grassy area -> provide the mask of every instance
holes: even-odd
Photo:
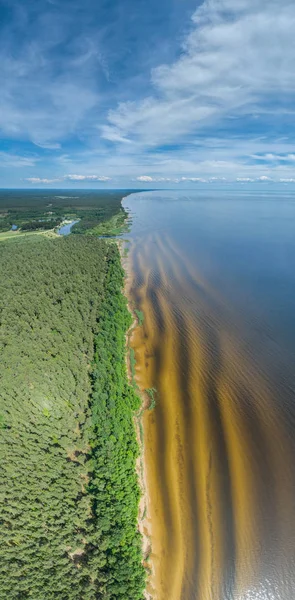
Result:
[[[42,231],[26,232],[16,231],[0,232],[0,241],[9,241],[20,242],[25,240],[23,239],[29,240],[35,239],[39,236],[44,237],[50,238],[54,238],[58,235],[52,230]]]
[[[147,394],[150,400],[150,404],[148,408],[149,410],[153,410],[156,406],[156,396],[157,390],[154,388],[147,388],[145,391]]]
[[[142,311],[137,309],[134,310],[134,311],[136,315],[138,322],[139,326],[142,326],[144,322],[144,315]]]
[[[91,229],[87,230],[86,234],[88,235],[111,236],[109,237],[120,235],[120,234],[128,231],[128,216],[122,208],[121,211],[106,221],[103,222]]]

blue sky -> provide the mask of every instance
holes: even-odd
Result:
[[[137,0],[0,0],[0,187],[124,187],[128,188],[173,187],[182,188],[215,183],[235,182],[240,185],[280,183],[287,185],[295,182],[295,75],[295,2],[291,0]]]

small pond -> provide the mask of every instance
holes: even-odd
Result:
[[[77,223],[80,221],[78,220],[74,220],[70,222],[65,224],[60,227],[57,233],[60,235],[69,235],[71,232],[72,227]]]

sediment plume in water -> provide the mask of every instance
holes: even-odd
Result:
[[[237,312],[231,310],[221,292],[215,291],[200,275],[196,266],[167,235],[160,236],[155,233],[132,241],[128,258],[128,295],[134,306],[144,313],[144,324],[134,330],[131,342],[136,358],[136,379],[141,390],[156,388],[157,408],[143,413],[144,459],[148,496],[147,529],[150,533],[152,550],[150,561],[152,568],[147,590],[154,600],[292,600],[295,596],[295,564],[294,560],[295,512],[293,454],[294,450],[284,421],[276,405],[276,382],[265,371],[265,361],[252,354],[247,321]]]

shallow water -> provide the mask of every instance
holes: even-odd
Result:
[[[144,325],[136,329],[132,342],[137,358],[137,380],[142,389],[157,388],[157,406],[144,415],[145,460],[149,505],[146,528],[151,538],[153,571],[149,583],[149,590],[157,600],[295,600],[295,321],[295,202],[288,194],[272,195],[222,192],[205,196],[201,193],[154,192],[128,196],[123,203],[133,216],[128,259],[130,278],[129,296],[145,316]]]

